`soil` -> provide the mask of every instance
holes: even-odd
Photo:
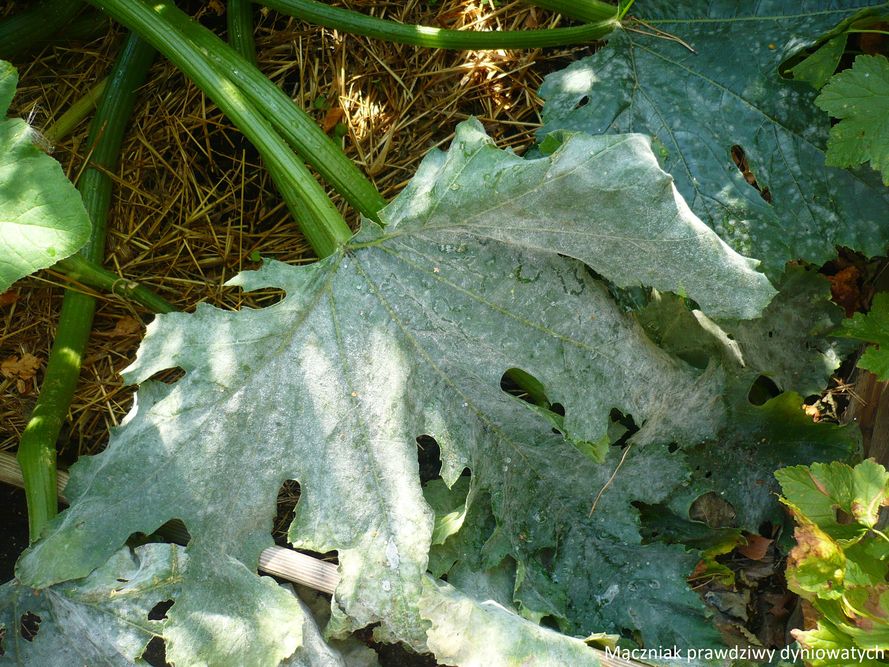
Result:
[[[5,582],[12,578],[14,573],[14,565],[19,555],[28,545],[29,537],[27,512],[24,492],[18,488],[0,485],[0,582]]]

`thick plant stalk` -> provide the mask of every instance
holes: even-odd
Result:
[[[56,439],[71,402],[79,375],[82,355],[90,333],[95,306],[94,298],[85,294],[69,291],[64,298],[57,331],[38,400],[22,436],[17,455],[25,481],[31,542],[38,538],[47,521],[57,514],[56,471]],[[136,90],[143,82],[154,56],[154,50],[135,36],[129,36],[111,74],[108,87],[91,126],[89,141],[93,148],[91,161],[97,168],[87,168],[77,184],[93,225],[90,239],[80,255],[88,261],[99,262],[104,255],[106,220],[112,185],[104,170],[114,170],[122,139],[134,104]]]
[[[221,105],[225,98],[236,98],[239,102],[251,105],[263,126],[270,122],[295,151],[320,173],[322,177],[354,207],[371,219],[377,219],[377,213],[386,203],[375,187],[333,141],[324,133],[313,119],[295,105],[292,100],[257,69],[211,32],[191,19],[168,0],[147,3],[142,0],[89,0],[93,4],[106,12],[115,20],[142,35],[201,88],[247,137],[254,121],[239,114],[231,114]]]
[[[253,104],[246,94],[210,60],[208,50],[200,48],[165,17],[180,13],[168,0],[158,0],[149,4],[141,0],[90,0],[98,7],[142,37],[170,60],[210,98],[258,150],[281,195],[299,224],[307,240],[320,257],[330,254],[351,237],[351,232],[343,219],[305,164],[301,161],[271,125],[272,112]],[[214,36],[214,49],[231,53],[245,70],[252,69],[273,88],[278,89],[227,45]],[[195,31],[206,30],[186,17]],[[339,151],[342,160],[352,163]],[[317,133],[323,134],[316,125]]]
[[[592,23],[616,18],[620,12],[618,7],[599,0],[528,0],[529,4],[555,12],[572,19]]]
[[[58,262],[53,268],[61,271],[69,278],[90,287],[112,293],[130,301],[137,303],[154,313],[163,313],[172,312],[176,309],[167,301],[140,283],[123,278],[78,254]]]
[[[35,43],[42,43],[48,35],[52,34],[70,22],[82,8],[82,3],[78,0],[46,0],[31,9],[12,16],[0,22],[0,58],[10,60],[32,48]]]
[[[252,64],[256,64],[253,16],[253,8],[251,0],[228,0],[226,12],[228,39],[232,47],[244,58]]]
[[[435,48],[467,50],[504,49],[528,49],[559,46],[590,42],[603,38],[617,27],[616,13],[610,18],[576,27],[520,31],[466,31],[442,29],[426,26],[408,25],[374,17],[350,10],[330,6],[315,0],[263,0],[262,4],[278,11],[312,23],[349,33],[418,46]]]

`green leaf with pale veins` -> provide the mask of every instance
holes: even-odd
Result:
[[[231,664],[263,666],[276,663],[294,651],[301,640],[302,611],[297,601],[268,577],[258,578],[237,562],[215,565],[217,577],[208,578],[204,572],[205,564],[189,555],[182,546],[148,543],[132,551],[126,547],[112,554],[104,564],[82,579],[35,590],[14,579],[0,587],[0,628],[4,629],[2,664],[78,667],[85,665],[130,665],[136,662],[152,637],[164,637],[167,659],[176,664]],[[27,641],[20,632],[21,617],[29,613],[38,619],[36,636]],[[149,619],[149,614],[158,603],[174,601],[163,619]],[[269,614],[252,616],[249,612],[253,606],[268,606]]]
[[[450,152],[430,154],[409,186],[383,213],[386,230],[368,222],[344,249],[311,267],[293,267],[273,262],[236,280],[244,288],[281,287],[288,295],[270,308],[227,313],[201,304],[193,314],[161,314],[152,324],[126,380],[143,383],[132,411],[103,453],[74,465],[66,494],[73,503],[18,562],[18,577],[37,588],[84,575],[100,564],[134,531],[149,533],[172,517],[183,519],[192,537],[188,553],[210,552],[255,571],[260,551],[269,544],[277,493],[284,480],[296,479],[302,490],[289,536],[294,545],[320,552],[338,551],[341,574],[331,627],[343,631],[381,621],[383,634],[423,647],[429,625],[418,610],[433,531],[433,514],[424,500],[418,476],[416,437],[432,435],[442,448],[442,479],[452,485],[468,466],[478,487],[490,496],[503,555],[515,558],[524,568],[520,603],[537,614],[536,595],[559,589],[563,598],[547,601],[573,634],[640,628],[646,641],[715,641],[699,600],[684,582],[696,559],[679,547],[641,545],[632,500],[659,502],[687,475],[682,456],[667,454],[668,442],[701,442],[723,424],[721,369],[695,370],[656,347],[581,263],[559,255],[570,254],[604,267],[610,247],[595,230],[623,224],[625,236],[640,238],[632,253],[611,258],[624,276],[649,265],[662,238],[657,216],[668,211],[672,226],[685,219],[696,250],[684,258],[683,273],[703,276],[729,252],[697,227],[641,137],[570,137],[554,155],[530,162],[494,148],[476,121],[461,125]],[[573,438],[598,443],[608,431],[612,409],[631,415],[641,428],[616,480],[608,482],[622,455],[615,446],[601,466],[580,452],[527,404],[500,389],[501,376],[510,368],[522,368],[541,382],[549,399],[565,406],[564,431]],[[772,290],[742,257],[734,257],[735,274],[697,286],[699,304],[724,300],[722,311],[759,310]],[[186,374],[171,386],[145,381],[158,370],[179,366]],[[559,560],[549,564],[539,559],[558,546]],[[203,561],[208,579],[220,576],[211,562]],[[605,486],[595,513],[589,516],[595,498]],[[652,216],[624,218],[635,210]],[[238,614],[259,613],[247,605]]]
[[[872,168],[882,173],[883,184],[889,186],[889,60],[883,55],[860,55],[855,58],[852,68],[836,74],[822,90],[815,102],[817,106],[840,120],[830,131],[827,154],[827,165],[840,167],[854,167],[869,161]]]
[[[889,293],[882,292],[875,295],[870,310],[867,314],[855,313],[853,317],[844,321],[842,326],[835,335],[848,337],[872,343],[876,345],[867,349],[858,361],[858,366],[875,374],[881,382],[889,379]]]
[[[876,525],[880,508],[885,504],[889,504],[889,473],[879,464],[871,460],[866,460],[851,468],[838,462],[826,464],[816,463],[809,466],[797,466],[778,471],[776,475],[781,485],[785,503],[836,540],[855,541],[869,529]],[[844,512],[844,518],[838,517],[837,510]]]
[[[695,1],[639,0],[631,11],[644,21],[613,32],[605,49],[547,77],[540,94],[545,98],[542,135],[558,130],[625,133],[640,132],[653,136],[661,149],[664,164],[693,210],[737,251],[762,261],[768,276],[780,276],[788,260],[803,259],[818,265],[833,257],[840,244],[873,255],[882,254],[889,239],[889,227],[884,223],[889,194],[871,171],[849,173],[825,165],[829,121],[813,104],[816,92],[804,82],[783,79],[778,72],[782,62],[861,10],[884,5],[874,0],[839,2],[832,0]],[[769,202],[747,182],[732,159],[732,146],[740,146],[761,190],[768,188]]]
[[[58,162],[41,151],[35,144],[34,132],[24,120],[5,118],[17,84],[17,71],[8,63],[0,59],[0,292],[4,291],[16,280],[55,263],[79,250],[88,240],[91,224],[79,193],[67,178]]]

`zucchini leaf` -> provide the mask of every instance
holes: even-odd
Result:
[[[586,647],[542,630],[509,611],[510,606],[532,621],[550,615],[563,631],[584,637],[594,632],[635,632],[647,644],[711,645],[718,641],[701,603],[685,582],[698,557],[679,545],[642,544],[634,501],[662,503],[691,476],[684,449],[712,439],[725,425],[725,369],[718,360],[698,369],[657,348],[631,314],[622,310],[579,258],[604,275],[629,283],[676,285],[680,259],[689,295],[721,315],[755,316],[775,293],[766,280],[694,218],[641,136],[569,136],[551,156],[529,161],[496,149],[475,120],[460,125],[450,151],[430,153],[407,189],[382,213],[386,228],[368,221],[339,252],[316,264],[297,268],[272,261],[232,282],[247,289],[283,288],[287,297],[269,308],[228,312],[200,304],[194,313],[161,314],[153,322],[125,380],[142,383],[134,407],[103,453],[76,463],[66,493],[72,505],[20,559],[16,572],[20,582],[38,589],[87,575],[112,555],[134,531],[149,533],[173,517],[183,520],[192,538],[186,550],[212,581],[223,575],[211,559],[255,571],[260,551],[269,545],[277,492],[285,480],[298,480],[302,490],[289,535],[293,545],[318,552],[337,551],[341,576],[326,633],[336,636],[375,623],[377,637],[436,651],[442,659],[470,665],[466,647],[445,641],[457,609],[485,619],[491,654],[522,656],[518,634],[577,665]],[[452,488],[467,468],[473,476],[457,535],[442,527],[435,540],[459,539],[465,530],[479,538],[464,551],[492,572],[491,578],[454,577],[475,590],[514,590],[500,612],[459,590],[430,584],[426,574],[436,521],[419,481],[416,438],[429,435],[440,444],[442,482]],[[565,412],[558,431],[541,410],[501,390],[501,377],[513,367],[529,373]],[[614,409],[639,425],[628,451],[607,444]],[[183,593],[168,613],[185,625],[203,617]],[[601,465],[571,442],[607,443]],[[149,380],[156,371],[180,367],[185,376],[170,385]],[[257,617],[277,601],[230,607],[239,616]],[[434,501],[441,512],[459,511],[460,501]],[[464,555],[438,557],[439,573]],[[721,264],[729,267],[719,280],[702,280]],[[625,249],[611,243],[619,234]]]
[[[882,254],[889,239],[889,227],[884,223],[889,193],[872,171],[849,172],[829,167],[825,162],[829,128],[828,119],[813,105],[817,92],[804,82],[781,78],[778,67],[789,57],[816,42],[819,36],[864,10],[886,6],[873,0],[838,2],[833,0],[695,1],[639,0],[632,9],[641,20],[613,32],[606,48],[547,77],[540,91],[544,100],[542,137],[559,130],[611,133],[639,132],[652,136],[665,166],[695,213],[740,253],[761,260],[768,276],[779,277],[787,261],[801,259],[818,265],[835,256],[837,246],[847,246],[871,256]],[[732,159],[739,146],[746,162],[746,175],[755,178],[759,192]]]

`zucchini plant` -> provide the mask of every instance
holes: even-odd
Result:
[[[165,0],[90,0],[184,70],[253,143],[320,260],[302,268],[270,261],[228,283],[241,289],[281,288],[287,295],[272,307],[228,313],[201,303],[193,313],[159,313],[124,377],[139,387],[134,407],[101,454],[77,461],[66,491],[71,507],[54,518],[45,511],[11,581],[0,589],[3,660],[21,664],[138,664],[151,638],[162,637],[170,663],[228,665],[319,664],[335,649],[318,642],[310,611],[291,591],[256,573],[259,555],[270,544],[277,491],[286,480],[298,480],[302,493],[287,537],[295,548],[337,555],[340,576],[324,631],[331,641],[373,625],[375,638],[432,653],[442,664],[601,664],[584,639],[600,633],[625,647],[709,648],[724,643],[704,603],[686,582],[705,549],[676,533],[653,538],[646,521],[707,530],[689,514],[699,497],[715,493],[733,508],[735,535],[785,523],[774,470],[821,461],[852,461],[860,452],[855,430],[811,421],[800,408],[804,396],[822,390],[848,347],[832,337],[843,318],[817,268],[843,245],[873,256],[886,251],[889,193],[869,167],[845,172],[826,160],[830,123],[815,105],[816,89],[780,72],[788,58],[887,8],[878,2],[666,2],[647,0],[610,7],[594,1],[572,12],[588,24],[540,35],[463,34],[397,26],[308,0],[275,0],[270,7],[346,30],[433,47],[468,48],[535,46],[608,36],[607,46],[546,79],[540,145],[522,157],[496,147],[477,120],[464,121],[447,151],[431,150],[405,189],[388,204],[318,127],[252,65],[242,22],[235,51]],[[133,533],[151,534],[172,518],[183,521],[191,537],[187,546],[127,543]],[[303,159],[363,214],[359,230],[352,235]],[[440,478],[421,483],[415,450],[421,437],[434,439],[441,451]],[[36,637],[24,638],[19,626],[27,613],[42,619]],[[185,374],[171,385],[150,378],[175,366]],[[775,396],[752,400],[763,376],[772,380]],[[503,390],[505,377],[527,391],[530,401]],[[160,620],[148,613],[164,600],[173,602]],[[744,154],[751,180],[731,157]]]

